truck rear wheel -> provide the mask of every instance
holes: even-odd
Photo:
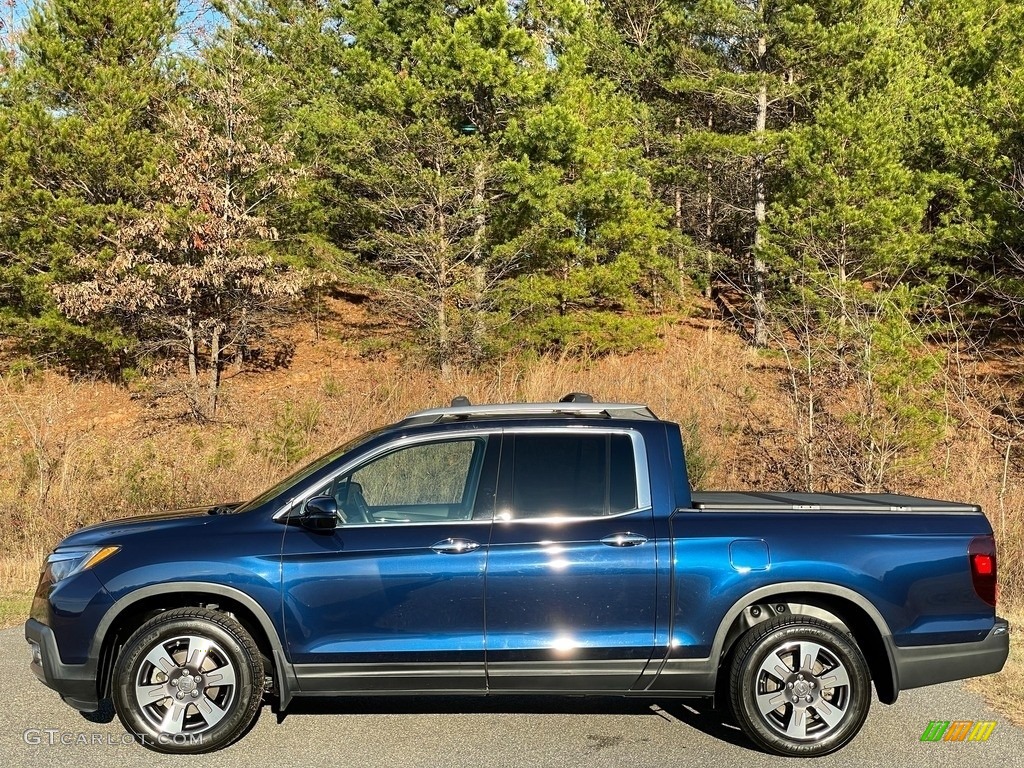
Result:
[[[163,612],[144,624],[127,641],[113,670],[112,697],[115,709],[123,725],[143,746],[159,752],[185,754],[207,752],[225,747],[244,734],[255,718],[262,701],[264,675],[262,658],[253,638],[238,622],[224,613],[202,608],[182,608]]]
[[[851,638],[831,625],[818,619],[791,615],[778,617],[752,627],[738,642],[730,672],[730,702],[734,717],[749,738],[766,751],[785,756],[820,756],[841,748],[858,733],[867,716],[871,698],[870,674],[864,656]]]

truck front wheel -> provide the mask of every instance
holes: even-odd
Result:
[[[812,618],[789,615],[775,618],[752,627],[739,641],[730,668],[730,701],[733,714],[745,734],[762,749],[783,756],[819,756],[835,751],[849,742],[860,730],[868,713],[871,697],[870,675],[863,655],[852,639],[826,622]]]
[[[143,746],[164,753],[196,753],[213,751],[228,745],[242,735],[253,721],[262,702],[264,676],[262,658],[253,638],[237,621],[224,613],[202,608],[182,608],[164,612],[145,623],[130,637],[119,655],[113,672],[112,697],[115,709],[123,725]]]

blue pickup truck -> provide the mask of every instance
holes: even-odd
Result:
[[[854,737],[866,719],[874,685],[878,700],[891,705],[903,689],[996,672],[1008,656],[1009,625],[996,616],[996,555],[992,529],[977,506],[890,494],[691,493],[679,427],[641,405],[594,402],[576,393],[559,403],[471,405],[462,398],[451,407],[421,412],[345,444],[245,504],[188,510],[94,525],[71,534],[48,556],[25,629],[35,674],[74,708],[89,712],[108,696],[124,726],[141,744],[161,752],[192,753],[221,749],[245,733],[266,698],[282,711],[298,696],[518,693],[706,698],[725,704],[746,735],[763,750],[790,756],[819,756],[840,748]]]

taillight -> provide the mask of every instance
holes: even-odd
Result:
[[[973,585],[976,592],[980,598],[993,607],[996,605],[997,579],[997,566],[994,536],[981,536],[973,539],[970,544],[968,552]]]

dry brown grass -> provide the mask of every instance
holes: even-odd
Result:
[[[34,589],[34,585],[38,578],[41,559],[25,555],[0,558],[0,628],[24,622],[27,617]]]
[[[456,371],[448,380],[403,360],[398,352],[373,350],[373,358],[363,358],[357,319],[315,341],[309,328],[296,330],[296,355],[290,368],[261,374],[242,373],[226,379],[219,421],[199,425],[182,418],[179,404],[154,402],[143,387],[133,393],[107,384],[69,381],[51,372],[28,378],[6,377],[0,387],[0,514],[7,523],[0,532],[7,559],[0,562],[0,601],[24,601],[35,582],[40,559],[60,538],[79,526],[99,520],[178,507],[248,498],[302,463],[361,432],[465,394],[475,403],[553,400],[570,391],[588,391],[606,400],[647,402],[661,417],[692,425],[691,444],[708,458],[705,487],[780,488],[799,483],[786,373],[778,357],[750,349],[727,328],[712,321],[667,322],[661,349],[588,361],[570,359],[504,360],[477,371]],[[982,503],[1000,541],[1000,570],[1003,596],[1024,605],[1024,485],[1019,468],[1011,467],[1004,487],[1002,455],[986,433],[964,420],[909,489],[923,494]]]
[[[1024,610],[1014,607],[1001,606],[999,612],[1011,622],[1011,639],[1010,656],[1002,672],[997,674],[968,680],[968,688],[984,697],[989,704],[1000,712],[1006,715],[1019,726],[1024,727],[1024,639],[1020,631],[1024,624]]]
[[[711,469],[710,485],[741,485],[772,481],[759,462],[750,461],[744,446],[763,425],[778,419],[777,397],[763,390],[762,360],[729,332],[710,323],[667,329],[669,338],[661,350],[587,361],[547,358],[530,362],[502,361],[482,371],[457,371],[447,380],[432,371],[410,367],[393,354],[384,359],[362,360],[356,344],[334,341],[302,342],[291,368],[260,375],[238,375],[226,381],[218,422],[200,425],[182,418],[174,403],[154,403],[145,392],[134,394],[107,384],[71,381],[49,372],[26,378],[7,376],[0,387],[0,512],[7,523],[0,532],[0,542],[16,567],[7,564],[0,572],[8,590],[25,591],[35,582],[39,559],[71,530],[91,522],[179,507],[249,498],[302,463],[362,432],[400,418],[412,411],[447,403],[456,395],[468,395],[473,402],[520,402],[556,399],[568,391],[587,391],[609,400],[646,402],[664,418],[694,421],[701,443],[713,447],[716,463]]]

